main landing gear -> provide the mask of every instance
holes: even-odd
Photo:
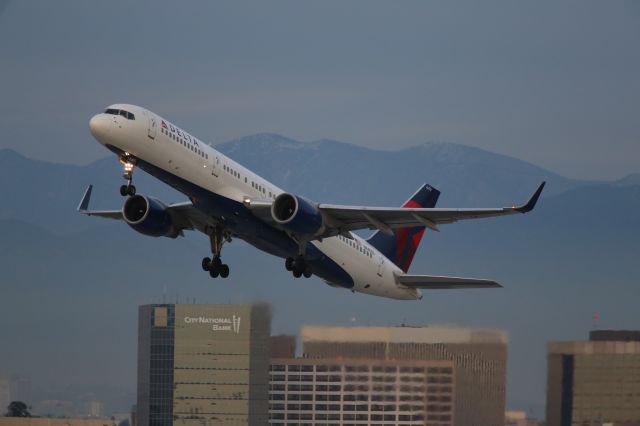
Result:
[[[222,226],[216,226],[209,234],[211,249],[213,255],[213,259],[206,257],[202,259],[202,269],[209,272],[209,275],[213,278],[221,277],[226,279],[229,275],[229,266],[222,263],[220,256],[222,247],[225,242],[230,242],[231,240],[230,236],[224,233]]]
[[[128,155],[123,154],[119,159],[124,169],[123,176],[127,181],[127,185],[122,185],[120,188],[120,194],[123,196],[132,196],[136,194],[136,187],[132,183],[133,175],[133,171],[135,166]]]
[[[303,255],[298,255],[295,259],[291,257],[286,258],[285,263],[285,267],[287,270],[292,272],[295,278],[299,278],[303,276],[307,278],[311,277],[312,273],[312,269],[310,265],[305,260]]]

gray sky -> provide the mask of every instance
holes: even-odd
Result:
[[[276,132],[305,141],[330,138],[375,148],[395,149],[429,141],[446,141],[475,146],[527,160],[567,176],[594,179],[615,179],[640,170],[640,2],[624,1],[511,2],[343,1],[212,2],[208,1],[105,2],[0,0],[0,148],[11,147],[30,157],[70,163],[86,163],[109,154],[89,136],[87,125],[90,116],[112,102],[139,103],[170,119],[205,140],[218,142],[259,132]]]

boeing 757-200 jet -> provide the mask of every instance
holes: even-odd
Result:
[[[284,266],[296,278],[316,275],[332,286],[388,298],[414,300],[423,298],[420,289],[481,288],[501,287],[492,280],[408,274],[408,270],[425,230],[439,231],[439,226],[462,220],[526,213],[533,209],[544,187],[544,181],[526,204],[514,207],[479,209],[449,209],[435,208],[440,192],[427,184],[420,187],[401,208],[334,205],[319,203],[282,190],[214,149],[167,120],[144,108],[127,104],[115,104],[91,118],[89,125],[92,134],[98,142],[117,155],[123,167],[127,184],[120,187],[120,194],[127,197],[121,210],[99,211],[89,209],[92,186],[88,187],[78,208],[82,214],[123,220],[135,230],[147,236],[177,238],[186,230],[197,230],[209,237],[212,256],[203,258],[201,266],[212,278],[229,276],[229,266],[221,261],[222,246],[237,237],[261,250],[285,259]],[[169,205],[149,196],[137,194],[132,181],[135,168],[141,169],[186,195],[190,201]],[[375,230],[374,234],[366,240],[351,232],[363,229]]]

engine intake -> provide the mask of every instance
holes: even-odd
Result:
[[[309,235],[316,235],[323,227],[323,218],[320,212],[314,204],[302,197],[288,193],[283,193],[277,196],[271,207],[271,214],[274,221],[286,229],[298,234]]]
[[[174,227],[166,205],[160,201],[156,199],[142,195],[135,195],[127,199],[122,209],[122,213],[125,220],[134,230],[148,236],[159,237],[164,236],[175,237]]]

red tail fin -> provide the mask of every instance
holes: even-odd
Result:
[[[410,267],[411,263],[423,236],[425,229],[424,225],[415,227],[395,229],[393,237],[378,231],[369,238],[368,242],[406,273]],[[425,184],[402,206],[405,208],[431,208],[435,207],[440,193],[437,189]]]

